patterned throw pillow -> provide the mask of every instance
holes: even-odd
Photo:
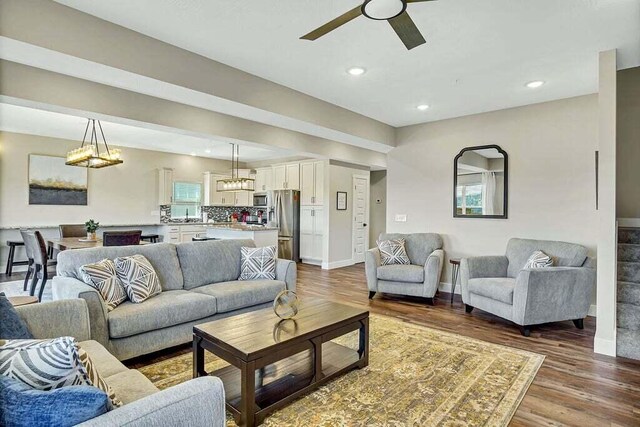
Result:
[[[79,358],[78,349],[75,339],[70,336],[46,340],[7,340],[0,349],[0,374],[21,381],[35,389],[46,391],[68,386],[83,385],[92,385],[88,379],[87,373]]]
[[[274,280],[276,276],[275,274],[276,256],[276,246],[268,246],[259,248],[241,247],[241,254],[242,258],[241,265],[241,272],[239,280],[259,280],[261,279]]]
[[[26,323],[19,315],[4,293],[0,293],[0,338],[5,339],[34,339]]]
[[[84,265],[80,267],[80,273],[85,283],[97,289],[107,305],[110,312],[112,310],[128,298],[123,285],[116,272],[115,263],[111,260],[105,259],[96,263]]]
[[[539,250],[537,250],[530,256],[525,265],[523,269],[540,268],[550,267],[553,265],[553,261],[551,257],[547,255],[543,252]]]
[[[106,393],[114,407],[119,407],[123,405],[122,401],[116,397],[115,393],[99,374],[95,366],[89,356],[87,352],[80,347],[78,349],[79,359],[86,371],[89,382],[93,385]]]
[[[153,267],[147,259],[142,255],[135,255],[126,257],[119,257],[115,259],[116,272],[119,278],[122,282],[129,298],[134,303],[141,303],[162,291],[158,277]]]
[[[411,264],[405,249],[405,239],[394,239],[392,240],[376,241],[380,252],[382,265],[390,265],[399,264],[406,265]]]

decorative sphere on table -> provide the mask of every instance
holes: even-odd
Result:
[[[277,316],[283,319],[290,319],[294,317],[298,312],[299,301],[297,296],[295,292],[288,290],[282,290],[276,297],[274,301],[273,306],[274,311]]]

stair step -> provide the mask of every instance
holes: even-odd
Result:
[[[640,244],[636,244],[620,243],[618,245],[618,249],[617,258],[619,262],[640,262]]]
[[[620,281],[629,282],[640,283],[640,262],[617,262],[617,279]]]
[[[617,349],[616,350],[617,355],[621,357],[625,357],[633,359],[640,360],[640,332],[622,328],[617,329],[616,345]]]
[[[640,244],[640,229],[636,228],[628,228],[618,228],[618,243]]]
[[[640,284],[636,283],[628,282],[624,282],[620,281],[622,282],[618,282],[617,301],[620,303],[625,303],[634,305],[638,306],[639,311],[640,309]]]
[[[627,303],[617,303],[617,325],[619,328],[623,328],[636,331],[640,331],[640,308],[636,305],[631,304]]]

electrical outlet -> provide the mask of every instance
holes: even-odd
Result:
[[[405,214],[396,214],[395,217],[395,222],[406,222],[407,220],[407,215]]]

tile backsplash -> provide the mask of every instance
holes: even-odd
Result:
[[[250,215],[257,215],[258,210],[261,210],[266,213],[266,209],[264,208],[231,206],[202,206],[201,208],[202,212],[207,212],[207,218],[217,222],[224,222],[228,220],[228,215],[235,213],[239,213],[244,210],[250,212]],[[160,205],[160,219],[161,223],[180,223],[187,222],[183,219],[171,219],[171,205]],[[202,218],[190,218],[188,222],[200,222]]]

